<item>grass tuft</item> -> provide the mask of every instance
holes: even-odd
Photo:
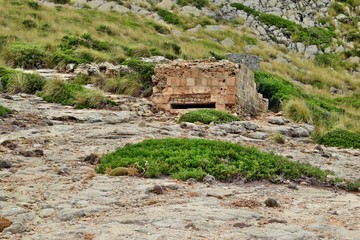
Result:
[[[300,99],[292,99],[294,100],[290,100],[285,104],[284,108],[284,112],[286,116],[296,122],[303,123],[312,123],[312,118],[311,113],[305,101]]]
[[[1,105],[0,106],[0,117],[5,117],[11,114],[12,112],[12,110],[5,107]]]
[[[189,122],[193,123],[196,122],[200,122],[206,124],[210,124],[211,122],[218,123],[224,123],[233,121],[237,121],[241,120],[237,117],[222,111],[210,109],[200,109],[183,114],[179,119],[178,123],[185,122]]]

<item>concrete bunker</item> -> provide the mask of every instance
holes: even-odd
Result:
[[[268,101],[262,97],[262,95],[257,92],[253,74],[245,65],[237,64],[231,62],[227,60],[218,61],[214,60],[201,60],[185,61],[181,60],[165,64],[161,64],[156,66],[153,78],[153,94],[152,99],[155,107],[173,113],[181,113],[190,109],[211,108],[241,115],[250,115],[254,116],[262,112],[267,111],[268,105]]]

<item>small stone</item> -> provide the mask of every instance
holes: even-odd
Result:
[[[9,162],[2,160],[0,160],[0,169],[7,168],[11,168],[11,164]]]
[[[83,210],[75,209],[63,209],[59,214],[59,219],[63,221],[68,221],[73,219],[76,218],[85,216],[85,214]]]
[[[95,165],[100,163],[100,159],[97,155],[93,154],[89,154],[91,155],[86,156],[84,160],[84,162],[86,162],[92,165]]]
[[[18,233],[22,233],[28,231],[28,230],[23,224],[19,223],[15,223],[3,230],[3,233],[11,233],[13,234]]]
[[[148,192],[151,192],[159,195],[164,194],[164,190],[162,186],[158,185],[154,185],[153,188]]]
[[[233,227],[240,228],[250,227],[251,225],[244,223],[235,223],[233,226]]]
[[[139,127],[146,127],[146,122],[145,121],[141,121],[138,126]]]
[[[6,228],[7,228],[12,225],[12,221],[11,221],[8,219],[4,217],[1,217],[0,215],[0,232],[1,232]]]
[[[298,188],[295,184],[291,184],[287,186],[290,190],[291,189],[298,190]]]
[[[15,150],[17,147],[18,146],[11,141],[7,140],[5,140],[5,141],[1,143],[1,145],[10,149],[11,150]]]
[[[119,167],[114,169],[108,174],[111,176],[123,176],[128,174],[128,168],[124,167]]]
[[[209,174],[207,175],[203,178],[203,182],[210,184],[212,184],[216,181],[215,177]]]
[[[273,198],[269,198],[264,201],[266,202],[264,202],[267,207],[271,207],[276,208],[274,207],[279,207],[279,206],[278,202],[274,199]]]
[[[33,152],[33,156],[35,157],[39,157],[44,156],[44,154],[43,150],[39,149],[35,149]]]

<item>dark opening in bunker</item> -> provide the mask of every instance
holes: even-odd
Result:
[[[211,108],[215,109],[216,108],[216,104],[214,103],[182,103],[172,103],[171,106],[172,109],[183,109],[200,108]]]

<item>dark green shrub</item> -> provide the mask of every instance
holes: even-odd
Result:
[[[172,51],[177,55],[181,54],[181,48],[178,44],[170,42],[167,42],[163,43],[163,49],[170,51]]]
[[[261,13],[256,10],[241,3],[233,3],[230,5],[238,10],[242,10],[247,13],[256,16],[261,15],[259,14]]]
[[[329,29],[316,27],[311,27],[313,28],[305,29],[300,29],[302,30],[296,32],[293,36],[294,41],[297,42],[302,42],[308,45],[312,45],[329,44],[331,43],[333,37],[335,36],[333,31]]]
[[[5,107],[1,105],[0,106],[0,117],[5,117],[12,113],[12,110]]]
[[[322,136],[320,138],[317,142],[324,145],[331,146],[347,148],[360,148],[360,134],[354,133],[346,130],[338,129],[337,130],[333,130],[326,133]]]
[[[222,60],[227,58],[224,56],[225,55],[215,53],[211,51],[209,51],[209,53],[211,56],[212,57],[213,57],[217,60]]]
[[[257,85],[257,91],[263,94],[265,98],[269,99],[269,109],[276,111],[280,110],[281,104],[286,101],[293,97],[302,97],[302,92],[300,88],[296,86],[292,83],[280,77],[270,74],[258,72],[255,72],[255,81]]]
[[[111,36],[115,34],[114,33],[111,29],[111,28],[107,26],[102,24],[103,25],[100,25],[97,29],[98,32],[105,33]]]
[[[241,36],[241,40],[245,42],[249,45],[256,45],[257,43],[257,39],[246,35],[242,35],[244,36]]]
[[[184,114],[180,117],[178,121],[179,123],[184,122],[192,122],[190,123],[200,122],[206,124],[210,124],[211,122],[218,123],[224,123],[233,121],[237,121],[241,120],[237,117],[233,115],[218,110],[210,109],[201,109],[193,111]]]
[[[25,28],[30,29],[35,28],[37,27],[37,23],[34,21],[30,19],[26,19],[28,20],[24,20],[22,23]]]
[[[52,55],[49,64],[51,66],[65,66],[70,63],[78,64],[95,62],[94,61],[94,57],[89,53],[85,52],[76,52],[72,50],[67,50],[61,51],[63,50],[56,50]]]
[[[179,25],[180,23],[180,18],[175,14],[166,10],[162,9],[158,9],[157,12],[159,15],[166,23],[175,25]]]
[[[338,69],[344,66],[341,56],[338,55],[333,53],[326,53],[324,54],[320,54],[315,57],[315,61],[317,65],[327,67],[331,67],[335,69]]]
[[[110,45],[109,43],[93,39],[90,34],[84,34],[81,36],[71,36],[67,35],[62,38],[62,42],[60,45],[60,49],[64,51],[69,50],[75,50],[77,47],[82,46],[90,49],[94,49],[100,51],[105,51],[110,50]]]
[[[3,53],[3,57],[5,61],[9,66],[14,67],[18,67],[26,69],[40,68],[45,67],[46,63],[47,56],[46,52],[42,49],[36,46],[28,44],[18,43],[9,44],[7,48]]]
[[[51,1],[57,4],[69,4],[71,0],[53,0]]]
[[[209,5],[209,1],[207,0],[177,0],[177,4],[181,6],[192,5],[200,9]]]
[[[41,5],[37,2],[33,1],[29,1],[28,3],[27,1],[28,6],[33,9],[37,10],[41,9]]]
[[[140,143],[129,145],[103,157],[97,171],[101,173],[105,172],[106,168],[110,168],[134,166],[145,172],[145,177],[158,177],[162,175],[166,175],[183,180],[190,178],[194,178],[201,180],[206,174],[210,174],[220,181],[232,181],[240,178],[250,180],[258,180],[262,179],[273,180],[280,176],[289,179],[309,177],[318,180],[323,181],[329,173],[307,164],[297,162],[293,162],[281,156],[270,153],[264,153],[254,148],[247,148],[240,145],[228,142],[214,141],[202,139],[163,139],[159,140],[146,140]]]
[[[154,71],[155,65],[151,63],[147,63],[137,59],[129,59],[125,61],[122,64],[129,66],[129,68],[133,70],[138,74],[139,74],[139,77],[143,85],[144,89],[145,89],[152,86],[152,76],[154,73]]]
[[[99,90],[88,89],[80,85],[69,83],[59,79],[54,79],[46,82],[46,83],[42,91],[37,94],[48,102],[58,103],[63,105],[67,105],[74,106],[77,108],[101,108],[106,106],[109,102]]]
[[[343,5],[336,2],[335,2],[330,6],[337,14],[344,13],[344,7],[342,6]]]

